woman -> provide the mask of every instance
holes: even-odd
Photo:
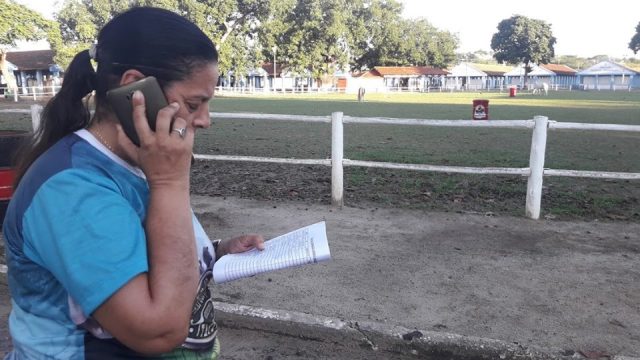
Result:
[[[217,81],[217,53],[214,45],[202,31],[189,21],[169,11],[153,8],[134,8],[113,18],[99,33],[97,45],[76,55],[66,72],[62,88],[44,109],[42,123],[17,167],[17,186],[6,216],[3,233],[5,240],[13,308],[9,322],[14,349],[7,359],[109,359],[138,358],[144,355],[166,359],[209,359],[217,357],[219,349],[208,283],[213,262],[224,254],[264,248],[262,236],[248,235],[212,244],[193,215],[189,204],[189,174],[195,129],[209,127],[209,104]],[[144,96],[138,91],[132,97],[134,124],[141,142],[139,148],[126,136],[106,98],[108,90],[148,77],[157,77],[169,104],[157,114],[155,131],[150,130],[145,114]],[[93,119],[82,101],[94,90],[96,107]],[[93,69],[90,58],[97,62],[97,72]]]

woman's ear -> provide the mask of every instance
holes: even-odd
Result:
[[[145,75],[139,71],[134,69],[129,69],[122,74],[121,79],[119,85],[122,86],[142,79],[146,76]]]

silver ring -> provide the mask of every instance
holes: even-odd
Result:
[[[182,139],[183,137],[184,139],[186,132],[186,128],[175,128],[171,130],[174,131],[176,131]]]

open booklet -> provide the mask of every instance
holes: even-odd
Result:
[[[266,272],[330,260],[330,252],[326,234],[325,221],[307,226],[277,237],[265,242],[265,249],[261,251],[255,249],[242,253],[228,254],[215,261],[213,271],[213,279],[215,283],[222,283]]]

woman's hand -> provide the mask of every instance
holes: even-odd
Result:
[[[264,250],[265,246],[264,239],[261,235],[253,234],[249,234],[221,241],[218,246],[216,252],[216,258],[220,259],[219,258],[227,254],[244,252],[256,248],[259,250]]]
[[[135,91],[132,98],[134,125],[140,141],[140,147],[133,144],[118,123],[118,141],[129,160],[142,169],[146,176],[150,186],[159,185],[189,185],[189,174],[194,141],[194,132],[188,128],[186,121],[178,116],[174,119],[179,109],[179,103],[173,103],[159,111],[156,120],[156,131],[151,130],[146,115],[144,96],[141,91]],[[183,137],[175,129],[186,129]]]

